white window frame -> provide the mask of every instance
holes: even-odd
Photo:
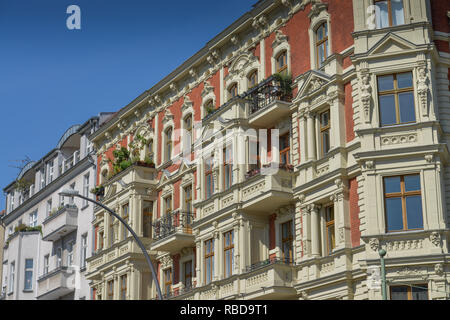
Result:
[[[83,176],[83,196],[85,197],[89,197],[89,193],[90,179],[90,173],[88,173]],[[83,200],[83,207],[89,206],[88,205],[88,201],[84,199]]]
[[[34,259],[25,259],[24,274],[24,290],[29,291],[33,290],[33,275],[34,263]],[[27,272],[30,272],[31,270],[31,287],[29,288],[26,287],[27,279]],[[31,268],[27,268],[27,261],[28,261],[31,260],[32,262],[32,266]]]
[[[67,258],[66,262],[67,266],[68,267],[72,266],[74,261],[75,241],[74,240],[68,242],[67,251]]]
[[[49,270],[49,254],[48,254],[44,256],[43,272],[43,276],[44,275],[48,274]]]
[[[88,234],[86,233],[81,236],[81,252],[80,256],[81,256],[80,266],[81,268],[85,268],[86,266],[86,262],[88,250]]]
[[[15,266],[15,261],[12,261],[10,265],[9,280],[9,293],[13,293],[14,291]]]
[[[32,212],[29,216],[29,226],[32,227],[36,227],[37,225],[37,211]]]

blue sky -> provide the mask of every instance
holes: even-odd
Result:
[[[62,134],[73,124],[80,124],[101,112],[116,111],[130,102],[144,91],[150,88],[205,45],[211,39],[243,14],[251,9],[256,0],[238,0],[216,1],[207,0],[177,1],[129,0],[125,1],[87,0],[0,0],[0,91],[1,129],[0,185],[2,189],[16,178],[19,170],[9,166],[17,164],[13,161],[27,157],[37,161],[55,147]],[[67,7],[74,4],[81,8],[81,30],[68,30],[66,26]],[[1,191],[0,210],[5,207],[4,196]]]

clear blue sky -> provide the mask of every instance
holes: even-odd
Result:
[[[114,1],[98,0],[0,0],[0,91],[1,131],[0,184],[1,190],[16,178],[19,170],[8,166],[16,164],[12,161],[27,157],[37,161],[55,147],[62,134],[73,124],[81,124],[100,112],[117,111],[160,80],[200,49],[211,39],[243,14],[251,9],[258,0],[235,0],[219,1],[203,0],[183,1],[179,0],[165,1],[141,0]],[[68,30],[66,26],[67,7],[74,4],[81,8],[81,30]],[[6,205],[2,191],[0,201],[0,211]]]

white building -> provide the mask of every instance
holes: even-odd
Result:
[[[58,196],[61,190],[71,188],[86,196],[94,196],[89,192],[96,183],[96,166],[92,156],[94,150],[88,138],[110,114],[104,113],[88,120],[85,124],[73,126],[66,131],[55,148],[37,162],[31,162],[23,168],[16,180],[5,188],[6,198],[6,213],[2,218],[5,229],[5,244],[3,248],[2,299],[9,300],[49,300],[60,299],[69,300],[90,299],[89,283],[84,278],[86,260],[92,253],[92,232],[93,204],[79,199],[71,199]]]

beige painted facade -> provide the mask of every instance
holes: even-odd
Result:
[[[385,248],[388,286],[426,287],[427,299],[450,299],[450,267],[448,263],[450,240],[450,170],[449,165],[450,121],[449,80],[450,54],[437,48],[435,40],[444,41],[448,47],[448,33],[434,30],[431,22],[434,1],[403,0],[405,23],[387,28],[368,28],[370,0],[353,0],[350,13],[354,22],[353,43],[337,53],[331,49],[337,47],[339,27],[334,24],[335,2],[331,1],[264,1],[225,31],[167,78],[118,112],[116,116],[91,137],[98,151],[100,179],[105,187],[104,204],[122,215],[128,204],[130,224],[146,244],[156,266],[163,293],[172,299],[381,299],[381,291],[370,275],[380,264],[378,249]],[[137,246],[102,209],[98,209],[93,224],[101,244],[97,253],[88,260],[88,277],[97,299],[148,299],[157,297],[149,270]],[[420,178],[420,201],[423,223],[419,229],[388,232],[383,178],[418,174]],[[414,121],[406,124],[381,126],[378,79],[386,74],[412,73]],[[276,73],[279,54],[286,52],[286,68],[293,76],[293,99],[277,98],[257,110],[247,97],[254,97],[246,76],[257,70],[260,89],[269,88],[265,75]],[[259,170],[250,161],[253,130],[276,129],[289,137],[289,162],[293,167],[286,166],[270,176],[260,171],[282,155],[262,144]],[[155,156],[156,168],[134,165],[108,180],[111,169],[106,159],[111,151],[129,143],[138,135],[154,143],[141,146],[140,161],[150,154]],[[185,118],[190,115],[202,120],[193,131],[197,162],[175,164],[180,159],[179,150],[174,150],[167,156],[168,141],[165,134],[169,128],[183,127]],[[310,70],[295,75],[299,55],[295,50],[295,32],[307,33],[310,44]],[[315,49],[316,28],[325,23],[330,31],[327,57],[319,67]],[[321,116],[329,111],[329,149],[323,154]],[[227,186],[223,149],[229,145],[232,151],[232,184]],[[226,236],[233,233],[232,262],[228,264],[225,260],[228,248]],[[289,32],[290,21],[301,22],[306,19],[308,28]],[[192,101],[189,94],[202,84],[200,101]],[[221,107],[210,115],[203,107],[210,101]],[[240,97],[231,99],[228,89],[236,83]],[[326,216],[330,207],[334,213],[332,230]],[[187,197],[187,188],[192,188],[192,204]],[[214,74],[219,78],[219,85],[213,86]],[[328,247],[329,237],[334,238],[334,246]],[[150,210],[153,228],[147,221]],[[209,159],[214,159],[212,167],[207,166]],[[192,211],[193,219],[187,218]]]

